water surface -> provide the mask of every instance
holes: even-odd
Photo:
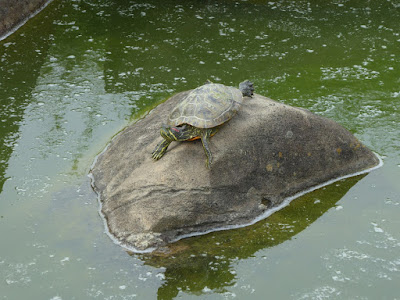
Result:
[[[400,132],[399,128],[400,86],[400,3],[396,1],[300,1],[99,1],[55,1],[11,36],[0,42],[0,265],[0,299],[265,299],[266,293],[272,299],[396,299],[400,293],[400,220]],[[171,257],[155,257],[127,253],[108,238],[98,213],[98,203],[87,176],[92,161],[114,134],[172,94],[203,84],[207,79],[235,86],[244,79],[253,80],[258,93],[290,105],[304,107],[315,113],[335,120],[347,128],[370,148],[382,156],[385,163],[383,167],[367,175],[344,180],[299,198],[286,208],[253,226],[189,239],[176,243],[181,252]]]

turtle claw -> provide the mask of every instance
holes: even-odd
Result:
[[[155,149],[152,153],[152,158],[155,160],[159,160],[165,153],[170,143],[170,142],[167,141],[165,140],[163,141],[157,145]]]
[[[152,153],[152,157],[154,160],[158,160],[165,154],[166,150],[166,149],[163,151],[155,151]]]
[[[206,161],[205,165],[207,169],[211,169],[211,163],[207,161]]]
[[[155,160],[159,160],[162,156],[160,152],[154,151],[152,154],[152,158]]]

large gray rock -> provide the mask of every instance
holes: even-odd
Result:
[[[200,141],[194,142],[172,143],[164,157],[157,161],[152,160],[151,153],[160,140],[159,129],[171,110],[189,92],[183,92],[174,96],[150,112],[147,116],[128,127],[113,139],[107,148],[98,158],[91,171],[93,177],[92,184],[100,199],[104,216],[110,232],[118,242],[130,248],[141,251],[159,247],[186,235],[250,223],[283,202],[285,198],[329,180],[371,168],[379,163],[378,158],[349,132],[333,121],[313,114],[306,110],[285,105],[259,95],[245,99],[242,107],[234,118],[223,126],[211,140],[211,149],[214,159],[210,170],[205,167],[205,155]]]

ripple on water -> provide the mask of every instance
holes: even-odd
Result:
[[[381,115],[383,112],[382,110],[378,108],[371,105],[366,105],[362,107],[361,106],[358,117],[356,118],[362,119],[366,119],[375,118]]]
[[[16,234],[4,234],[0,262],[0,289],[4,298],[18,290],[40,290],[40,279],[54,286],[45,299],[58,300],[67,299],[66,293],[73,289],[77,298],[118,299],[153,298],[157,286],[176,287],[180,294],[176,298],[185,297],[178,281],[165,270],[156,270],[141,263],[133,266],[131,257],[127,257],[108,243],[107,237],[95,239],[96,225],[80,236],[86,223],[96,224],[96,209],[88,213],[81,211],[90,201],[83,193],[75,197],[62,197],[53,191],[65,186],[70,171],[84,174],[90,157],[104,141],[139,109],[148,110],[155,101],[175,92],[193,87],[208,78],[225,83],[238,82],[238,78],[244,76],[253,78],[260,94],[284,100],[335,120],[354,132],[368,146],[387,155],[387,165],[396,169],[382,168],[379,176],[395,181],[399,165],[398,101],[400,97],[397,68],[399,40],[397,0],[371,2],[366,5],[344,0],[317,6],[310,1],[244,1],[182,1],[178,5],[169,1],[102,1],[63,1],[57,13],[57,2],[34,21],[38,29],[31,35],[28,26],[0,47],[0,90],[5,93],[0,110],[0,123],[7,130],[2,145],[13,153],[11,159],[1,154],[0,163],[11,177],[5,186],[3,204],[13,201],[16,218],[9,218],[7,210],[0,212]],[[371,296],[347,295],[355,290],[361,293],[370,285],[378,293],[389,293],[396,289],[400,269],[399,236],[395,234],[396,217],[394,213],[388,221],[368,221],[365,229],[358,233],[349,227],[349,234],[360,234],[353,243],[331,247],[322,254],[322,264],[315,263],[318,275],[307,269],[300,275],[316,285],[295,287],[296,279],[286,281],[287,291],[293,291],[294,299],[365,299]],[[277,275],[264,267],[263,271],[232,287],[232,292],[216,291],[212,284],[219,278],[210,276],[202,289],[208,298],[240,298],[240,292],[253,293],[256,279],[263,279],[261,293],[268,293],[266,284]],[[377,200],[373,211],[399,209],[398,186],[394,183],[381,188],[380,196],[389,191],[390,199],[383,195],[384,208]],[[247,274],[251,274],[250,259],[244,260],[239,248],[237,257],[230,261],[243,261]],[[266,249],[267,255],[260,258],[269,267],[276,263],[270,257],[270,250]],[[217,263],[228,258],[219,259],[206,267],[208,273],[219,269]],[[35,241],[60,244],[60,248],[48,247]],[[71,242],[59,241],[60,236],[72,236]],[[234,266],[228,273],[239,279]],[[41,19],[52,20],[45,26],[40,25]],[[294,230],[289,226],[282,224],[282,231]],[[316,206],[323,204],[325,199],[315,199]],[[88,262],[75,258],[87,254]],[[62,226],[64,216],[68,216],[67,226]],[[21,248],[14,244],[18,237],[21,241]],[[347,203],[339,214],[348,212]],[[104,261],[98,257],[110,253]],[[392,282],[393,288],[387,289],[387,282]],[[39,223],[51,216],[54,220]],[[84,247],[87,242],[94,252]],[[35,41],[29,46],[30,35]],[[296,250],[289,254],[296,258]],[[2,249],[10,244],[8,252]]]
[[[371,70],[367,68],[360,65],[355,65],[351,67],[321,67],[322,77],[321,75],[321,80],[331,80],[333,79],[346,81],[347,80],[368,80],[377,78],[381,74],[377,71]]]
[[[327,285],[319,287],[318,287],[311,291],[312,292],[307,292],[302,295],[296,299],[330,299],[328,298],[339,296],[341,293],[334,287]]]
[[[399,275],[400,269],[400,260],[397,254],[399,252],[400,242],[389,233],[382,229],[383,226],[372,222],[372,228],[368,231],[370,232],[369,239],[357,241],[357,244],[351,247],[345,247],[331,250],[328,254],[323,257],[326,262],[325,266],[333,281],[340,282],[349,282],[352,284],[358,284],[363,285],[366,283],[370,286],[377,282],[375,280],[391,280]]]

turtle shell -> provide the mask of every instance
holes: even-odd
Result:
[[[192,90],[183,100],[183,101],[174,108],[169,118],[169,125],[174,126],[178,126],[184,124],[188,124],[200,128],[212,128],[222,124],[232,118],[240,108],[243,98],[242,93],[239,89],[221,84],[209,83]]]

